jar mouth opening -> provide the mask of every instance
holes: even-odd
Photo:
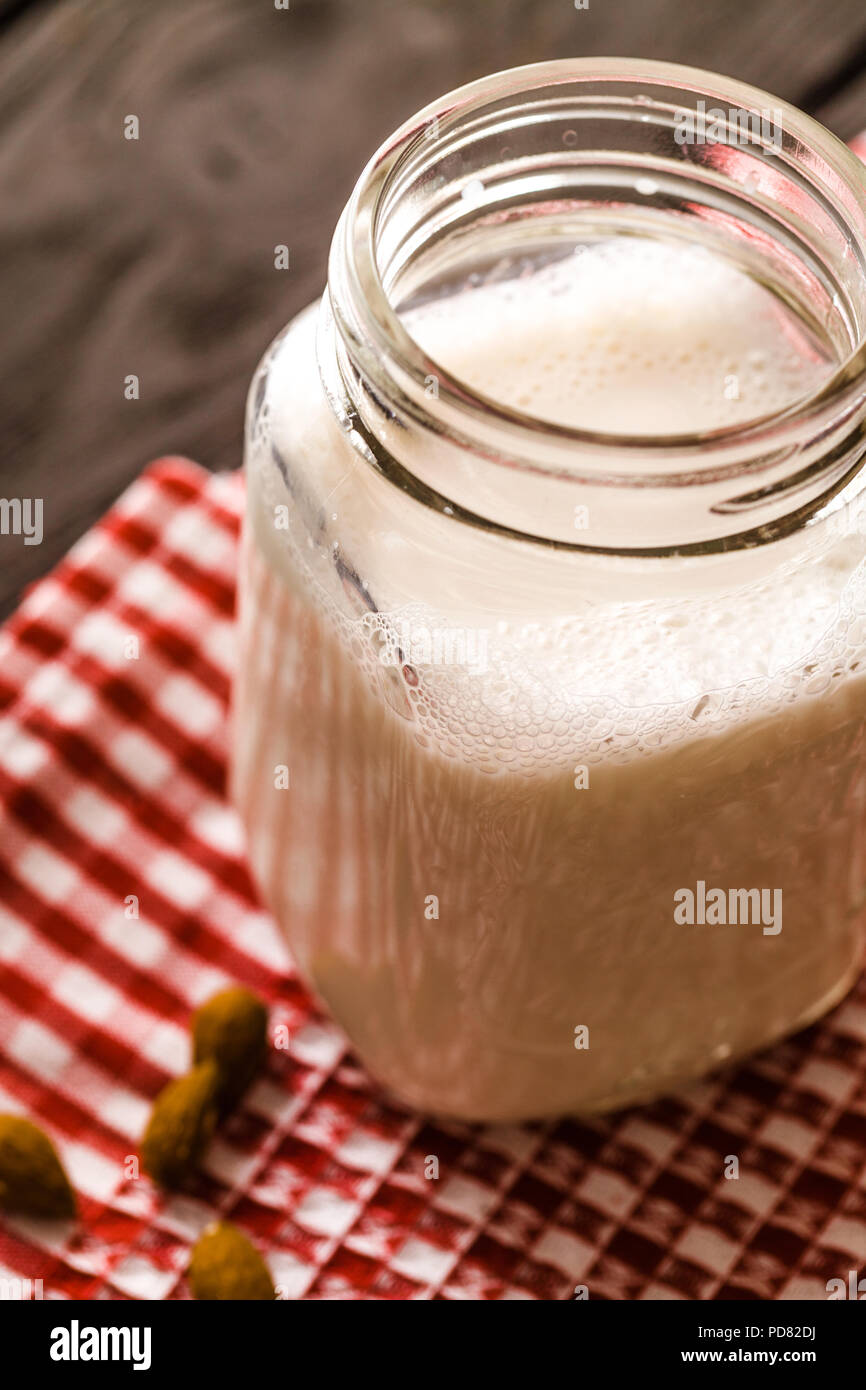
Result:
[[[354,363],[376,393],[423,409],[431,377],[436,381],[437,428],[469,441],[482,453],[538,457],[539,442],[546,460],[537,470],[565,468],[568,451],[576,449],[604,467],[609,459],[639,461],[645,482],[652,481],[654,467],[668,486],[674,481],[670,464],[708,454],[723,468],[735,454],[765,455],[817,431],[852,407],[866,388],[866,308],[853,302],[858,282],[866,301],[866,168],[840,140],[797,109],[751,86],[685,66],[613,58],[560,60],[504,71],[456,89],[411,117],[375,154],[363,172],[334,235],[329,282],[334,317]],[[418,219],[393,227],[395,201],[430,194],[437,159],[459,165],[472,141],[483,143],[490,131],[506,126],[515,101],[524,103],[517,123],[554,121],[566,108],[576,129],[585,115],[594,123],[627,119],[656,135],[668,131],[667,154],[653,156],[662,211],[668,199],[664,179],[683,177],[746,198],[757,214],[777,215],[773,184],[803,199],[784,219],[786,234],[809,250],[819,279],[821,252],[829,247],[852,280],[832,291],[833,304],[847,317],[845,346],[823,383],[809,394],[771,412],[702,432],[635,434],[583,428],[532,415],[476,390],[429,356],[407,330],[394,302],[395,275],[422,247],[429,232]],[[743,151],[743,128],[716,129],[716,155],[682,156],[680,169],[670,159],[672,124],[704,102],[751,114],[747,153],[740,164],[724,161],[731,151]],[[561,157],[585,179],[592,168],[592,154],[566,149]],[[623,87],[642,89],[625,118]],[[759,124],[770,110],[776,120],[769,135]],[[621,163],[644,164],[633,151],[624,151]],[[544,194],[543,174],[535,185],[536,198]],[[495,191],[488,209],[495,224]],[[815,198],[813,223],[807,197]]]

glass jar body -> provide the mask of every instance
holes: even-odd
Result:
[[[267,354],[251,389],[247,439],[248,509],[243,548],[232,780],[255,874],[305,977],[345,1029],[371,1073],[416,1108],[471,1120],[500,1121],[601,1110],[652,1097],[813,1021],[850,987],[862,955],[866,872],[866,617],[859,523],[849,512],[756,550],[700,557],[621,557],[573,552],[470,526],[399,488],[364,457],[322,386],[314,340],[324,307],[302,313]]]

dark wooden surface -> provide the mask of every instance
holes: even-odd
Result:
[[[740,76],[811,110],[846,138],[866,125],[866,4],[858,0],[589,0],[589,10],[575,10],[573,0],[296,0],[282,12],[269,0],[0,0],[0,497],[44,497],[45,539],[40,548],[0,536],[0,612],[8,611],[21,587],[51,565],[152,456],[184,452],[219,470],[239,463],[244,394],[257,358],[279,326],[322,289],[331,228],[362,164],[382,138],[413,110],[455,85],[501,67],[576,54],[622,54],[687,62]],[[291,271],[275,271],[272,248],[282,242],[291,248]],[[132,372],[141,378],[141,399],[125,401],[122,380]],[[140,140],[123,139],[124,116],[139,116]]]

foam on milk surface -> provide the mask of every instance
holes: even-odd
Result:
[[[782,409],[820,387],[834,365],[816,339],[772,293],[731,264],[703,248],[629,237],[586,246],[530,275],[481,285],[406,313],[404,325],[433,360],[483,394],[526,413],[572,427],[626,434],[681,433],[720,429]]]

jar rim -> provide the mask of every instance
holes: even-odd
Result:
[[[866,222],[866,167],[845,144],[814,119],[766,91],[711,72],[678,64],[620,58],[567,58],[500,71],[452,90],[410,117],[372,156],[359,178],[336,231],[331,252],[329,286],[332,308],[341,332],[354,343],[364,368],[388,360],[399,376],[421,388],[435,374],[438,401],[451,409],[468,429],[482,420],[560,448],[577,446],[603,457],[615,454],[652,460],[694,454],[696,450],[744,448],[759,450],[779,444],[778,431],[784,429],[785,436],[820,427],[821,420],[866,387],[866,334],[816,390],[770,413],[707,431],[646,435],[587,429],[533,416],[479,392],[428,356],[407,330],[392,305],[384,283],[377,254],[378,223],[382,205],[408,154],[435,120],[476,115],[492,102],[572,82],[639,82],[651,87],[667,86],[757,112],[771,108],[783,116],[785,127],[805,148],[811,148],[853,196]],[[664,469],[664,482],[671,482],[670,466]]]

